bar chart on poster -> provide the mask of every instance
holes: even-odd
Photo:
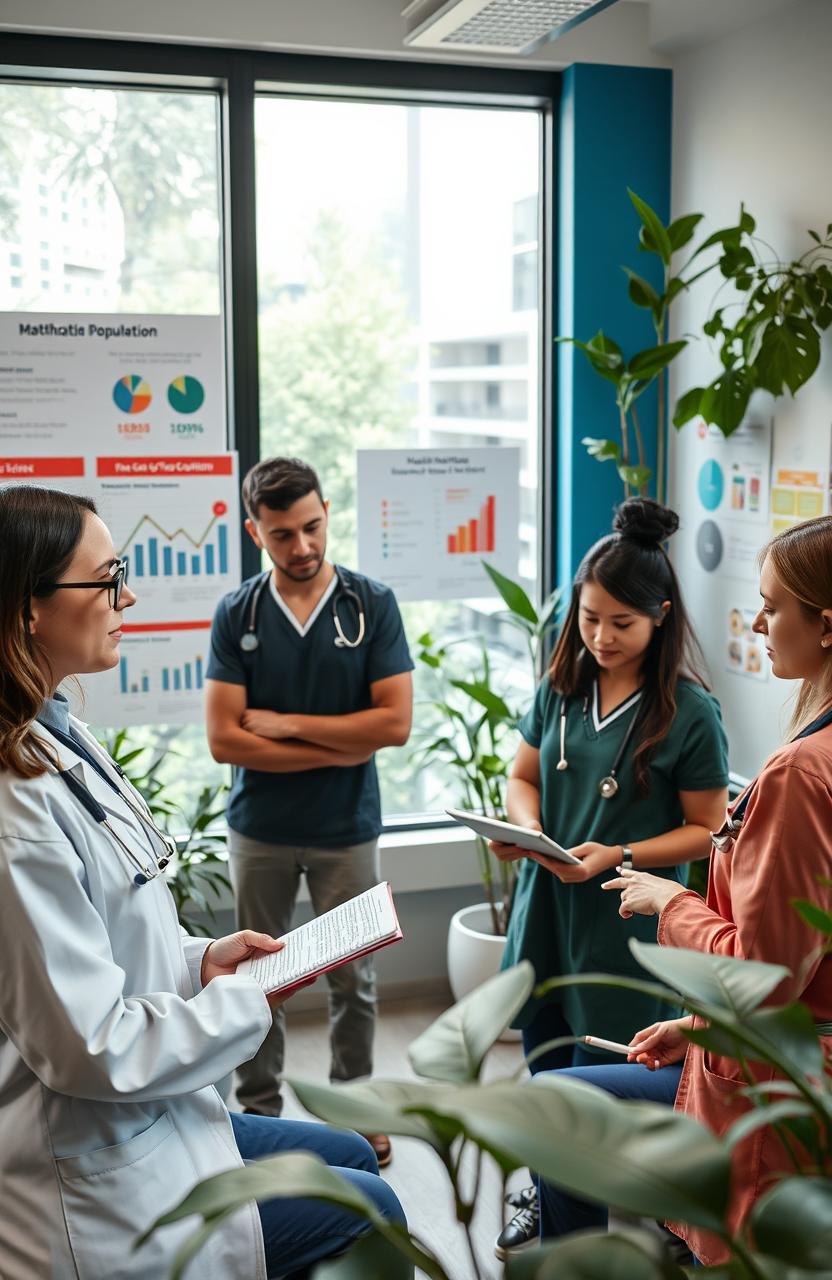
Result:
[[[517,576],[520,547],[519,530],[519,493],[520,449],[496,446],[457,451],[415,450],[358,450],[358,549],[360,570],[392,587],[400,600],[477,598],[497,594],[483,566],[484,561],[513,579]]]
[[[84,683],[84,718],[95,724],[112,724],[116,718],[119,725],[142,724],[187,724],[200,719],[210,636],[211,616],[180,623],[147,624],[130,622],[126,613],[118,666]]]
[[[179,622],[210,617],[219,599],[240,581],[239,526],[235,454],[225,454],[191,458],[173,457],[96,458],[96,496],[100,512],[111,531],[117,554],[128,562],[129,583],[139,599],[126,620],[131,624],[141,622]]]

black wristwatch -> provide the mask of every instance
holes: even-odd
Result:
[[[633,870],[633,851],[631,847],[626,844],[622,846],[621,865],[623,869]]]

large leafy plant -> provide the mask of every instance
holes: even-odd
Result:
[[[505,672],[499,673],[482,638],[466,636],[440,642],[427,632],[419,638],[418,659],[435,673],[436,691],[433,706],[439,717],[439,728],[419,744],[416,757],[422,763],[440,763],[443,776],[453,779],[456,802],[468,809],[501,819],[506,817],[506,782],[516,746],[515,731],[521,712],[506,689]],[[507,608],[496,616],[522,634],[528,656],[530,685],[538,675],[540,655],[554,624],[559,595],[553,592],[538,611],[520,584],[515,583],[485,562],[484,566]],[[506,934],[515,878],[514,864],[501,862],[490,854],[487,841],[477,835],[475,839],[481,878],[490,912],[494,935]]]
[[[648,991],[676,1007],[680,999],[702,1022],[688,1037],[695,1043],[739,1061],[747,1083],[739,1089],[748,1106],[722,1141],[687,1115],[654,1104],[622,1102],[591,1086],[552,1073],[521,1081],[514,1077],[483,1083],[480,1074],[488,1050],[527,1000],[535,981],[527,961],[496,976],[447,1012],[411,1045],[409,1055],[418,1081],[376,1081],[334,1085],[289,1081],[305,1109],[330,1124],[420,1139],[432,1149],[445,1172],[457,1218],[467,1234],[473,1276],[484,1275],[470,1233],[484,1158],[495,1161],[504,1178],[526,1165],[563,1190],[642,1217],[671,1219],[705,1228],[722,1238],[731,1261],[725,1266],[690,1269],[673,1260],[654,1234],[641,1230],[585,1232],[508,1260],[505,1280],[676,1280],[710,1274],[722,1280],[815,1280],[832,1276],[832,1097],[823,1048],[808,1010],[799,1002],[774,1007],[763,1004],[788,973],[783,967],[632,942],[632,951],[654,981],[591,975],[553,980],[544,989],[577,981]],[[372,1206],[315,1157],[291,1153],[205,1180],[147,1233],[194,1214],[203,1222],[177,1256],[174,1280],[220,1222],[248,1200],[301,1195],[343,1205],[366,1219],[375,1231],[348,1254],[318,1266],[315,1280],[406,1280],[415,1264],[432,1280],[454,1280],[432,1245],[380,1219]],[[742,1229],[734,1234],[726,1224],[732,1147],[762,1127],[774,1127],[794,1156],[795,1171],[765,1191]],[[832,940],[832,915],[801,902],[798,910]],[[776,1068],[777,1078],[760,1084],[750,1069],[757,1062]],[[474,1186],[464,1174],[474,1155]]]
[[[691,340],[691,335],[667,342],[668,322],[674,302],[695,283],[713,272],[721,278],[715,304],[725,286],[733,286],[733,295],[713,308],[701,332],[715,344],[719,368],[709,385],[690,389],[678,401],[672,420],[678,428],[697,415],[729,436],[743,421],[752,393],[759,388],[777,396],[789,391],[793,396],[812,375],[819,364],[821,335],[832,322],[832,223],[823,237],[810,229],[811,244],[800,258],[786,263],[755,235],[756,221],[742,206],[737,224],[715,231],[696,246],[693,239],[704,214],[688,213],[666,224],[634,191],[627,192],[640,220],[638,249],[658,260],[653,282],[626,266],[629,298],[637,308],[649,311],[655,335],[654,344],[627,356],[622,345],[601,330],[587,342],[563,336],[557,341],[574,344],[586,357],[594,371],[613,386],[620,439],[585,437],[582,443],[598,461],[613,461],[628,493],[632,488],[647,494],[652,473],[646,459],[645,431],[639,417],[639,404],[646,392],[656,384],[656,420],[648,425],[657,442],[657,496],[662,499],[669,368]]]
[[[221,820],[225,818],[224,784],[201,787],[185,805],[174,801],[164,778],[164,764],[167,754],[134,742],[125,728],[101,736],[102,744],[122,770],[128,780],[144,798],[159,826],[176,841],[177,853],[165,874],[175,902],[180,923],[192,934],[213,936],[205,921],[216,921],[216,908],[223,893],[231,889],[227,871],[227,838]]]

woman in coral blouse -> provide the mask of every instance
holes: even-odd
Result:
[[[658,940],[665,945],[787,966],[792,974],[765,1002],[773,1005],[799,999],[809,1008],[817,1025],[832,1022],[832,955],[823,953],[823,939],[789,905],[793,898],[805,898],[832,909],[832,516],[799,524],[776,537],[763,551],[760,588],[763,603],[752,627],[764,639],[775,677],[801,681],[787,742],[769,758],[755,781],[734,804],[712,850],[706,900],[673,881],[644,872],[623,871],[604,888],[621,892],[620,915],[659,915]],[[668,1079],[679,1076],[674,1105],[722,1136],[749,1105],[738,1093],[745,1083],[737,1063],[691,1045],[682,1032],[691,1018],[654,1023],[632,1037],[630,1065],[581,1069],[577,1074],[602,1086],[619,1096],[666,1099]],[[761,1128],[735,1148],[728,1226],[734,1232],[772,1181],[791,1168],[775,1132]],[[603,1221],[606,1212],[547,1186],[542,1189],[542,1235],[559,1235]],[[701,1262],[718,1265],[728,1257],[724,1244],[709,1232],[679,1224],[670,1224]],[[651,1091],[644,1070],[652,1070],[655,1086]]]

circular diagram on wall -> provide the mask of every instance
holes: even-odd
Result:
[[[722,500],[724,492],[724,473],[721,466],[713,459],[708,459],[700,468],[697,485],[700,501],[707,511],[713,511],[718,508]]]
[[[200,381],[194,377],[184,375],[174,379],[168,386],[167,394],[169,403],[172,409],[179,414],[188,414],[196,412],[202,406],[204,399],[204,388]]]
[[[723,538],[718,526],[713,520],[706,520],[700,525],[696,538],[696,553],[702,568],[709,572],[714,571],[721,562],[723,555]]]
[[[133,374],[124,376],[117,381],[113,389],[113,400],[119,410],[127,414],[135,414],[140,413],[150,405],[152,397],[150,387],[141,376]]]

